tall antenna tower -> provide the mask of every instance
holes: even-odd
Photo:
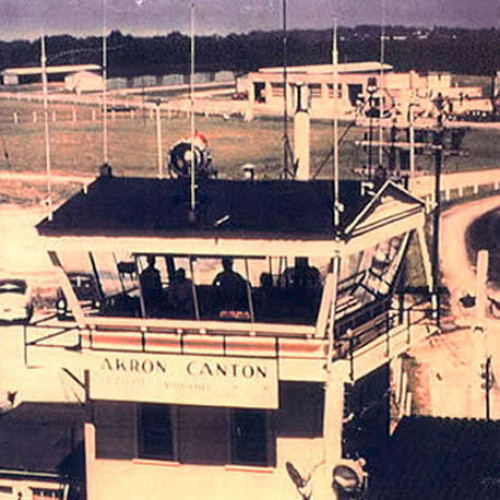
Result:
[[[49,213],[48,217],[51,221],[53,217],[52,202],[52,192],[51,169],[50,139],[49,130],[49,120],[48,97],[48,83],[46,63],[47,63],[45,43],[45,36],[42,32],[41,37],[41,58],[42,82],[43,96],[44,118],[44,133],[45,145],[46,167],[47,197],[47,201]]]
[[[333,178],[334,196],[333,219],[334,228],[336,231],[340,223],[340,214],[343,208],[340,203],[339,198],[339,154],[338,149],[339,145],[338,132],[338,79],[338,55],[337,32],[337,21],[335,18],[334,23],[332,54],[333,82],[333,143]]]
[[[381,23],[380,46],[380,82],[378,86],[379,90],[379,138],[378,161],[379,166],[382,166],[383,162],[383,145],[382,147],[383,139],[382,114],[383,110],[382,105],[382,91],[384,87],[384,74],[385,52],[385,35],[386,13],[386,0],[381,0]]]
[[[103,87],[102,105],[103,121],[103,163],[108,165],[108,124],[107,115],[108,111],[107,100],[107,26],[107,0],[103,0],[102,7],[102,65]]]
[[[284,171],[284,177],[287,178],[289,174],[288,161],[289,148],[288,129],[288,82],[287,63],[288,65],[287,56],[287,0],[282,0],[282,13],[283,29],[282,33],[283,49],[283,103],[284,107],[283,116],[283,149]]]
[[[190,18],[191,38],[190,71],[190,118],[191,140],[191,158],[190,181],[190,205],[191,213],[194,215],[196,207],[196,195],[195,172],[196,161],[194,145],[195,133],[195,120],[194,97],[194,86],[195,64],[195,5],[193,1],[190,4]]]

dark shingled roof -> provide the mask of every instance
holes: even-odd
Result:
[[[483,499],[496,500],[500,499],[500,422],[480,420],[427,417],[405,417],[399,424],[391,440],[385,459],[382,464],[378,464],[376,473],[370,482],[368,499],[373,500],[415,500],[425,499],[440,500],[444,499],[461,500]]]
[[[232,232],[238,237],[260,234],[279,236],[300,235],[305,237],[328,238],[333,236],[332,221],[333,190],[331,181],[311,181],[307,182],[275,180],[249,181],[215,180],[198,180],[197,199],[197,215],[195,223],[189,221],[190,199],[190,184],[185,180],[114,177],[99,177],[89,186],[87,194],[80,192],[55,211],[52,221],[44,220],[37,226],[40,234],[115,235],[126,234],[131,236],[150,235],[224,234],[230,237]],[[340,200],[346,206],[342,218],[341,229],[346,227],[370,200],[370,196],[361,196],[359,181],[341,181],[340,186]]]

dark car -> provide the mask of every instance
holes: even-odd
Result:
[[[67,275],[78,300],[82,306],[81,307],[95,309],[99,308],[101,297],[96,281],[93,275],[89,273],[79,272],[71,272]],[[67,300],[62,289],[60,287],[57,292],[56,305],[58,319],[70,319],[71,317],[69,312]]]

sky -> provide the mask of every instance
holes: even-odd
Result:
[[[148,35],[162,35],[175,30],[188,33],[190,0],[0,0],[0,40],[10,40],[16,38],[35,39],[42,31],[48,34],[72,34],[76,37],[102,33],[103,4],[106,3],[106,25],[110,30],[119,29],[123,34]],[[339,25],[352,26],[359,24],[380,24],[385,17],[386,24],[397,24],[423,26],[500,27],[500,0],[287,0],[288,24],[290,28],[331,28],[336,18]],[[280,29],[282,25],[282,0],[194,0],[196,31],[202,34],[219,33],[223,35],[232,32],[238,33],[261,29],[265,30]]]

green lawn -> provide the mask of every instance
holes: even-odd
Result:
[[[261,178],[276,178],[283,169],[283,133],[281,120],[259,119],[249,122],[237,119],[224,120],[220,117],[196,117],[196,128],[208,138],[215,166],[221,178],[242,178],[241,166],[249,162],[257,165],[257,175]],[[88,175],[95,175],[102,160],[102,131],[98,111],[96,121],[92,121],[92,110],[88,107],[76,107],[78,122],[73,122],[72,113],[73,105],[51,105],[51,163],[54,172]],[[0,146],[3,150],[0,159],[0,170],[45,172],[45,152],[41,104],[11,100],[0,100]],[[155,121],[146,113],[136,112],[133,120],[129,113],[115,113],[116,120],[109,119],[109,159],[117,175],[140,176],[154,176],[157,172],[156,136]],[[500,131],[469,131],[463,145],[469,152],[469,157],[445,158],[445,172],[500,166]],[[311,167],[314,175],[323,164],[320,177],[331,177],[332,165],[331,153],[333,132],[330,122],[313,122],[311,128]],[[354,169],[367,163],[367,153],[353,143],[362,138],[364,131],[355,127],[350,129],[340,148],[341,175],[345,178],[356,176]],[[190,120],[184,115],[163,119],[163,156],[165,160],[169,149],[179,139],[190,137]],[[0,186],[0,201],[36,200],[43,197],[44,186],[7,185],[4,181]],[[418,167],[424,170],[433,168],[433,157],[418,157]],[[60,197],[68,196],[68,188],[55,188]],[[293,124],[289,125],[290,142],[293,142]],[[37,111],[37,123],[33,119],[33,111]],[[56,121],[52,122],[52,111],[56,112]],[[18,123],[14,124],[13,113],[18,116]],[[378,150],[374,147],[374,158],[378,158]],[[340,125],[340,137],[346,125]],[[9,155],[10,165],[5,158],[5,153]]]

